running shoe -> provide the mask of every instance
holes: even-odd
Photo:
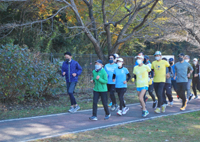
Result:
[[[185,108],[184,106],[179,109],[182,111],[184,111],[186,107]]]
[[[173,102],[174,101],[170,102],[170,106],[172,107],[173,106]]]
[[[157,109],[153,112],[157,113],[160,113],[160,108],[156,108]]]
[[[164,104],[163,103],[161,112],[164,113],[166,108],[166,104]]]
[[[177,95],[178,100],[179,98],[179,96]]]
[[[180,108],[181,112],[182,111],[186,109],[188,100],[186,98],[186,101],[183,107]]]
[[[198,99],[198,95],[197,97],[196,95],[194,99]]]
[[[69,110],[68,111],[68,112],[73,113],[74,113],[74,107],[71,106]]]
[[[128,107],[124,107],[126,108],[123,108],[122,113],[124,115],[128,112],[129,108]]]
[[[122,116],[122,110],[118,110],[117,115]]]
[[[116,110],[115,109],[115,105],[112,105],[110,109],[112,111]]]
[[[154,103],[153,101],[153,106],[151,106],[155,109],[157,106],[157,102],[158,104],[157,99]]]
[[[119,109],[119,105],[116,104],[115,106],[115,110],[113,111],[117,111]]]
[[[110,108],[112,106],[112,102],[111,101],[108,105]]]
[[[77,112],[80,108],[80,106],[78,105],[74,108],[74,112]]]
[[[192,94],[191,93],[188,99],[190,101],[194,95]]]
[[[89,119],[94,121],[98,120],[96,116],[93,116],[89,117]]]
[[[142,111],[142,117],[146,117],[149,113],[147,110],[146,111]]]
[[[111,114],[107,115],[106,115],[104,119],[104,120],[108,120],[110,118]]]

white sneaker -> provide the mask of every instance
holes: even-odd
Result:
[[[122,116],[122,110],[118,110],[117,113],[117,115]]]
[[[174,101],[170,102],[170,106],[172,107],[173,106],[173,102]]]
[[[128,112],[129,108],[128,107],[124,107],[126,108],[123,108],[122,113],[124,115]]]

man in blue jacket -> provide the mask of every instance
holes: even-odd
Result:
[[[62,69],[62,75],[65,76],[66,80],[67,87],[67,91],[70,98],[71,104],[71,108],[70,106],[69,112],[73,113],[80,109],[79,105],[76,102],[76,100],[73,94],[74,92],[75,87],[78,81],[78,76],[81,75],[82,69],[78,62],[72,59],[72,56],[70,52],[66,52],[65,54],[64,52],[65,59],[66,57],[66,61],[63,62]]]

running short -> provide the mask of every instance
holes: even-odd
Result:
[[[137,91],[141,92],[143,90],[148,90],[148,87],[146,86],[144,87],[140,87],[136,88],[137,90]]]

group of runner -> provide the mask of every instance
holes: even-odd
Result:
[[[189,64],[190,58],[188,55],[184,55],[183,53],[179,54],[178,62],[174,65],[174,59],[170,58],[168,63],[167,58],[162,58],[162,55],[160,51],[156,51],[154,55],[156,59],[151,64],[147,55],[144,55],[141,51],[136,57],[136,62],[134,66],[133,71],[134,77],[131,79],[131,76],[127,68],[123,66],[124,62],[123,58],[120,58],[118,54],[114,54],[109,56],[109,63],[104,66],[102,61],[100,60],[95,61],[95,70],[93,70],[93,77],[90,83],[94,83],[93,94],[93,107],[92,116],[88,118],[91,120],[97,120],[97,104],[100,96],[105,112],[105,120],[109,119],[111,115],[110,111],[117,111],[117,115],[121,116],[126,114],[129,109],[125,104],[124,95],[127,89],[127,83],[130,79],[136,84],[136,88],[140,103],[142,107],[142,117],[146,117],[149,113],[146,107],[146,102],[148,98],[145,93],[148,92],[151,97],[153,101],[153,108],[155,109],[155,113],[164,113],[169,101],[169,105],[173,106],[172,86],[177,94],[177,97],[182,99],[182,105],[180,108],[182,111],[186,109],[187,103],[192,99],[193,95],[190,90],[191,83],[192,81],[194,94],[196,99],[198,98],[196,89],[200,90],[199,87],[199,80],[200,72],[197,58],[193,58],[193,65]],[[82,69],[80,65],[76,61],[72,60],[71,53],[67,52],[63,55],[65,55],[66,60],[63,64],[62,69],[62,75],[66,77],[67,86],[67,90],[70,97],[71,102],[71,106],[69,112],[74,113],[80,108],[77,104],[73,94],[78,78],[81,73]],[[110,96],[111,103],[112,105],[109,111],[108,104],[108,96]],[[117,92],[119,100],[119,106],[116,101],[115,92]],[[158,100],[153,93],[154,89]],[[187,98],[184,94],[187,89]],[[166,100],[167,95],[168,101]]]

